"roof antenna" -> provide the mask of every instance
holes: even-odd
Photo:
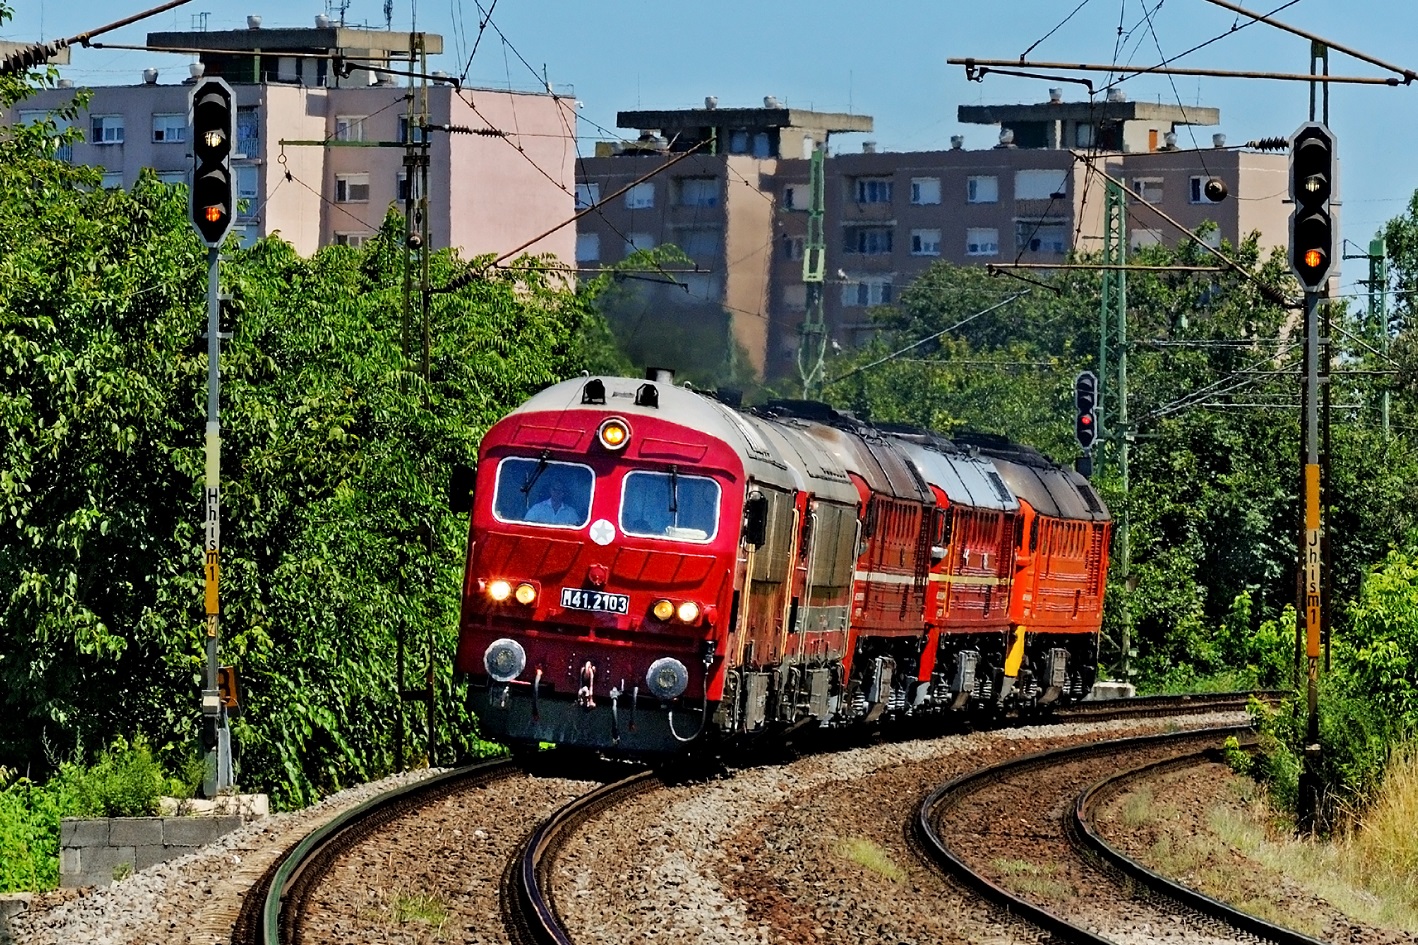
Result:
[[[392,31],[393,0],[385,0],[383,7],[384,16],[386,21],[386,31]]]

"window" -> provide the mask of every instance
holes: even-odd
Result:
[[[1024,251],[1063,254],[1066,250],[1067,234],[1065,225],[1062,221],[1046,220],[1021,220],[1016,222],[1016,248]]]
[[[124,123],[122,115],[94,115],[91,120],[91,131],[90,142],[97,145],[120,144],[124,143]]]
[[[620,516],[620,527],[627,535],[694,542],[708,542],[717,534],[719,516],[720,488],[715,480],[705,477],[632,470],[623,480]]]
[[[582,465],[526,458],[508,458],[499,463],[493,502],[494,515],[500,521],[562,527],[582,527],[587,523],[593,494],[594,474],[590,468]]]
[[[806,210],[810,208],[810,187],[806,184],[794,184],[785,187],[783,193],[783,210]]]
[[[1132,249],[1138,249],[1146,247],[1160,245],[1162,234],[1159,229],[1137,228],[1129,231],[1129,241]]]
[[[747,130],[739,129],[731,131],[729,135],[729,154],[745,154],[749,152],[750,142],[750,136]]]
[[[989,256],[998,255],[999,251],[998,243],[999,239],[998,230],[994,228],[967,228],[966,233],[966,255],[971,256]]]
[[[157,171],[157,177],[160,182],[166,185],[178,185],[187,183],[187,172],[178,170],[169,170],[167,171]]]
[[[636,251],[653,249],[656,244],[654,236],[647,233],[632,233],[627,237],[626,253],[627,257]]]
[[[253,107],[238,107],[236,125],[237,136],[236,147],[233,157],[253,157],[258,155],[260,149],[259,140],[259,117]]]
[[[241,200],[255,200],[258,196],[258,168],[254,165],[237,165],[233,168],[235,177],[237,198]]]
[[[630,209],[650,208],[654,206],[654,185],[650,182],[642,182],[634,186],[627,191],[625,197],[625,206]]]
[[[335,120],[335,139],[342,141],[365,141],[365,116],[337,116]]]
[[[578,233],[576,239],[575,257],[577,262],[594,262],[600,260],[600,240],[599,233]]]
[[[769,135],[765,132],[750,132],[745,129],[734,129],[729,134],[729,143],[728,154],[751,154],[755,157],[766,158],[771,156],[772,150]]]
[[[692,257],[715,256],[721,251],[723,236],[722,229],[718,227],[694,227],[678,229],[676,241],[682,251],[687,255]]]
[[[941,203],[941,184],[939,178],[913,178],[911,182],[911,204],[916,205],[935,205]]]
[[[893,181],[889,178],[857,178],[856,183],[856,203],[891,203],[893,198]]]
[[[998,178],[994,176],[977,176],[968,178],[967,183],[967,203],[998,203]]]
[[[411,123],[407,116],[399,117],[398,131],[398,139],[400,143],[422,143],[426,137],[426,129],[415,122]]]
[[[369,179],[368,174],[352,174],[350,175],[337,175],[335,183],[335,202],[367,202],[369,198]]]
[[[186,141],[188,124],[186,115],[178,114],[154,114],[153,119],[153,134],[152,139],[154,143],[179,143]]]
[[[1162,202],[1164,193],[1163,178],[1138,178],[1133,180],[1133,189],[1139,198],[1149,203],[1156,204]]]
[[[373,234],[366,232],[336,232],[334,235],[334,244],[340,246],[347,246],[353,248],[361,248],[365,243]]]
[[[889,227],[846,227],[845,232],[844,251],[850,254],[882,255],[891,253],[893,248],[893,230]]]
[[[723,300],[722,279],[718,274],[700,272],[676,274],[675,278],[685,287],[683,291],[687,297],[695,301],[719,302]]]
[[[577,210],[587,209],[600,202],[600,184],[595,182],[577,184],[575,201]]]
[[[124,183],[122,172],[107,172],[102,175],[101,186],[105,189],[121,189]]]
[[[1210,199],[1206,196],[1204,188],[1208,178],[1201,176],[1194,176],[1190,178],[1190,193],[1189,198],[1191,204],[1211,204],[1216,202]]]
[[[785,235],[781,240],[783,258],[788,261],[798,261],[802,259],[804,253],[805,241],[803,237],[794,237]]]
[[[865,277],[858,279],[853,279],[844,284],[842,290],[841,303],[843,307],[861,307],[890,304],[892,300],[892,286],[890,277]]]
[[[1048,170],[1020,170],[1015,173],[1015,200],[1050,200],[1056,196],[1066,194],[1067,171],[1063,170],[1046,169]]]
[[[1079,148],[1090,148],[1094,147],[1096,140],[1096,127],[1091,123],[1085,122],[1081,122],[1076,126],[1075,137],[1075,146]]]
[[[679,205],[684,206],[707,207],[716,207],[719,202],[719,183],[717,179],[711,177],[701,178],[687,178],[679,179]]]
[[[295,83],[299,81],[299,61],[296,57],[286,56],[277,57],[276,81],[286,83]]]
[[[919,256],[940,256],[940,249],[941,231],[937,229],[913,229],[911,233],[911,254]]]
[[[801,311],[806,309],[806,295],[807,285],[802,283],[785,285],[782,292],[782,304],[784,309],[794,311]]]
[[[50,113],[45,110],[19,110],[18,115],[18,124],[23,125],[34,125],[43,124],[50,119]]]

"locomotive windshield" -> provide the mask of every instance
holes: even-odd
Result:
[[[590,467],[541,459],[507,458],[499,464],[494,501],[494,514],[499,521],[573,528],[585,527],[589,517],[594,477]]]
[[[683,475],[674,470],[668,473],[637,471],[629,473],[624,480],[620,520],[621,531],[633,536],[702,542],[711,540],[717,532],[720,496],[720,485],[711,478]]]

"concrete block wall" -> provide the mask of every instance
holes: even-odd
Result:
[[[60,850],[60,886],[65,887],[107,885],[136,871],[194,851],[241,826],[244,821],[241,815],[209,816],[84,819],[64,819],[61,823]]]
[[[28,910],[31,899],[31,893],[9,893],[0,895],[0,945],[12,945],[15,940],[12,934],[10,921],[12,917]]]

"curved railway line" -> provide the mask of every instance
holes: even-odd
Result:
[[[514,778],[533,779],[522,765],[509,759],[458,769],[378,797],[348,811],[303,839],[269,870],[246,900],[231,939],[234,945],[290,945],[328,940],[328,932],[306,934],[303,929],[321,881],[331,875],[339,858],[354,851],[399,818],[419,816],[441,802]],[[503,858],[497,887],[500,905],[495,917],[509,942],[542,945],[571,945],[572,937],[562,926],[552,882],[553,865],[565,842],[579,826],[604,815],[617,805],[662,783],[654,773],[643,770],[624,778],[625,765],[616,766],[614,775],[600,768],[598,778],[586,778],[584,763],[579,778],[607,782],[590,790],[566,788],[563,793],[580,795],[535,819],[528,810],[519,813],[529,819],[508,825],[518,835],[514,854]],[[1084,710],[1059,713],[1059,720],[1084,722],[1236,710],[1243,708],[1251,694],[1242,693],[1211,696],[1161,697],[1091,704]],[[1115,742],[1091,749],[1094,754],[1117,750]],[[937,813],[946,806],[938,796],[932,806]],[[959,779],[960,785],[979,778],[978,774]],[[1067,935],[1052,933],[1043,937],[1065,940]]]
[[[1165,733],[1054,749],[1018,758],[958,777],[929,794],[920,806],[915,829],[928,853],[956,878],[982,896],[1041,927],[1059,941],[1091,945],[1158,939],[1181,942],[1243,941],[1284,945],[1318,945],[1316,940],[1246,914],[1153,873],[1109,847],[1089,821],[1099,804],[1139,779],[1203,759],[1229,735],[1247,736],[1247,726]],[[1130,765],[1122,776],[1115,773],[1120,763]]]

